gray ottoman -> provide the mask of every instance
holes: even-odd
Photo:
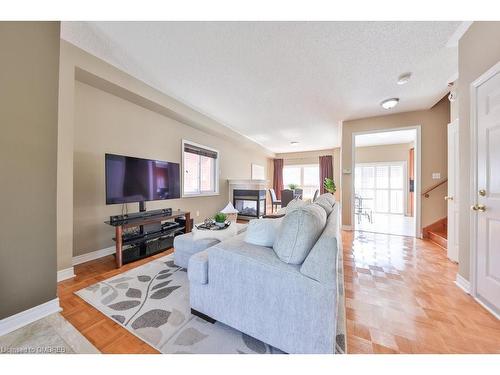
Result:
[[[174,264],[180,267],[188,269],[188,265],[189,259],[192,255],[202,251],[220,242],[219,240],[213,239],[202,239],[194,241],[192,232],[174,237]],[[237,233],[239,234],[245,231],[247,226],[246,224],[241,224],[237,223],[238,230]]]

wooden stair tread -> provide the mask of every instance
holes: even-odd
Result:
[[[429,231],[429,234],[432,234],[440,237],[447,240],[447,231],[441,230],[433,230]]]

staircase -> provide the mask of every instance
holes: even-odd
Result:
[[[447,218],[443,218],[432,224],[428,226],[424,227],[422,231],[423,237],[428,239],[436,244],[446,250],[447,248]]]

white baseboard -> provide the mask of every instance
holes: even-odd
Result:
[[[468,294],[472,293],[471,292],[470,282],[463,277],[457,273],[455,284],[465,292]]]
[[[83,263],[100,258],[113,254],[117,251],[116,250],[115,246],[112,246],[107,248],[80,255],[72,258],[72,263],[73,265],[77,265]]]
[[[59,299],[55,297],[55,299],[21,312],[1,320],[0,321],[0,336],[4,335],[33,322],[43,318],[54,313],[60,312],[62,310],[59,304]]]
[[[73,266],[68,268],[64,269],[57,272],[57,282],[61,282],[61,281],[69,279],[75,277],[74,270]]]
[[[342,230],[351,231],[352,231],[352,226],[350,225],[342,225]]]

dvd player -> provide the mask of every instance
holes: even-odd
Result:
[[[116,215],[110,216],[110,222],[113,223],[128,220],[145,218],[157,216],[168,216],[172,214],[172,209],[170,208],[163,208],[165,209],[160,209],[142,212],[133,213],[121,215]]]

